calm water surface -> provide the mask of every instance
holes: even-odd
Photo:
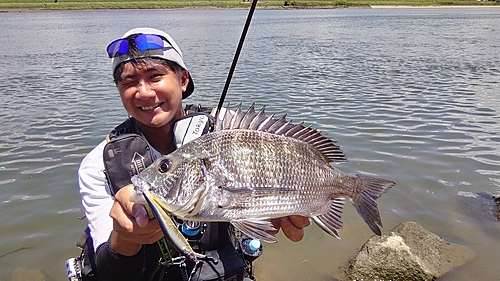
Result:
[[[347,172],[361,171],[397,181],[397,186],[378,201],[386,232],[403,221],[415,221],[451,242],[468,246],[476,252],[475,259],[446,276],[442,280],[499,280],[498,263],[500,256],[500,225],[489,212],[481,200],[458,196],[466,192],[500,192],[500,8],[478,9],[365,9],[256,11],[228,96],[228,101],[235,103],[267,105],[267,112],[288,113],[289,117],[320,129],[339,142],[350,161],[337,166]],[[39,271],[45,280],[65,280],[64,260],[80,253],[74,245],[86,223],[77,219],[82,213],[76,177],[79,161],[116,125],[126,117],[110,75],[110,64],[104,50],[108,43],[133,27],[148,26],[166,30],[175,38],[185,54],[185,61],[195,80],[196,92],[187,102],[216,106],[248,11],[191,11],[114,11],[1,13],[0,18],[0,92],[2,133],[0,137],[0,280],[10,280],[22,269]],[[293,244],[281,235],[279,244],[265,245],[265,253],[257,264],[258,280],[332,280],[341,265],[373,234],[349,204],[344,212],[345,226],[341,232],[342,240],[333,239],[315,226],[308,227],[303,242]]]

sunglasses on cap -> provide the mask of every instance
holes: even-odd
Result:
[[[160,50],[166,47],[170,47],[178,53],[178,52],[167,39],[162,36],[154,34],[138,34],[133,38],[121,38],[114,41],[109,44],[107,48],[107,51],[109,58],[113,58],[121,56],[129,53],[129,46],[132,41],[140,52],[151,50]]]

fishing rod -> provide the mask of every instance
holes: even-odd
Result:
[[[217,122],[219,114],[224,102],[230,83],[235,70],[236,66],[246,35],[249,28],[250,23],[257,4],[258,0],[253,0],[247,17],[246,22],[241,35],[240,40],[233,59],[232,64],[221,95],[216,111],[215,115],[215,119]]]
[[[197,258],[190,245],[189,244],[173,225],[168,216],[161,216],[158,209],[148,197],[143,193],[145,199],[159,221],[164,237],[157,242],[162,258],[165,263],[172,262],[172,258],[170,255],[165,237],[169,237],[169,240],[173,242],[174,246],[178,252],[183,254],[186,258],[198,263]],[[258,0],[252,0],[252,4],[248,14],[244,28],[229,72],[215,115],[215,120],[217,120],[230,84],[245,38]],[[193,274],[196,267],[195,265],[191,274]],[[210,129],[213,131],[214,127]]]

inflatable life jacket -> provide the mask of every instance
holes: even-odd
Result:
[[[236,251],[238,242],[227,223],[207,223],[198,223],[200,232],[194,234],[182,231],[195,251],[218,257],[218,263],[202,265],[194,279],[199,281],[206,280],[243,280],[244,275],[252,277],[252,260],[245,260],[242,254]],[[153,151],[136,126],[133,118],[129,118],[113,130],[107,137],[107,143],[103,152],[106,179],[113,195],[121,188],[131,183],[130,178],[139,173],[155,161]],[[209,114],[213,109],[190,105],[185,108],[186,116],[177,121],[174,126],[175,140],[178,147],[201,135],[209,132],[214,122],[214,118]],[[86,244],[84,270],[88,276],[82,280],[91,280],[93,259],[93,249],[91,241]],[[179,224],[179,229],[184,230],[184,225],[188,223],[174,218]]]

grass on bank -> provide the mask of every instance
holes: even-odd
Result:
[[[190,7],[195,7],[204,8],[208,7],[217,8],[247,8],[251,5],[251,0],[203,0],[196,1],[182,0],[147,0],[143,1],[137,0],[0,0],[0,9],[4,10],[15,9],[76,9],[172,9]],[[455,5],[499,5],[499,0],[407,0],[303,0],[259,0],[258,7],[262,8],[283,7],[319,7],[354,6],[381,5],[399,5],[422,6]]]

